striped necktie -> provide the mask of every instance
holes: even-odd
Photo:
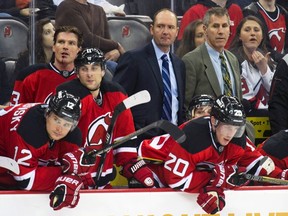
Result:
[[[162,115],[162,119],[164,119],[170,121],[172,120],[171,114],[172,112],[171,108],[172,103],[171,86],[170,78],[169,67],[168,58],[166,54],[165,54],[161,57],[162,61],[162,75],[164,91],[163,108]]]
[[[226,62],[225,58],[223,54],[224,53],[220,53],[219,58],[220,56],[221,64],[221,70],[224,83],[224,94],[228,96],[232,96],[233,94],[231,81],[230,76]]]

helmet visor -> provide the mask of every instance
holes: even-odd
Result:
[[[219,122],[218,127],[226,134],[228,134],[232,136],[233,137],[238,138],[242,137],[243,134],[245,130],[245,125],[239,126],[229,124],[221,122]]]

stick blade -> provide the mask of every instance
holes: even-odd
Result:
[[[127,109],[128,109],[137,105],[143,104],[149,102],[151,99],[150,93],[146,90],[141,90],[143,91],[140,91],[132,95],[124,100],[123,102],[126,108]]]
[[[183,143],[186,139],[186,136],[184,132],[175,125],[170,122],[166,120],[160,120],[159,122],[158,120],[159,128],[160,128],[171,135],[175,141],[179,143]]]
[[[8,157],[0,156],[0,167],[2,167],[8,170],[13,172],[14,173],[18,175],[20,172],[19,166],[17,162],[14,160]]]

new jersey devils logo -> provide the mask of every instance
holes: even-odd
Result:
[[[104,140],[107,132],[108,127],[111,121],[111,117],[112,117],[110,112],[107,113],[97,118],[91,123],[88,129],[88,132],[85,145],[89,144],[92,145],[97,146],[101,146]]]

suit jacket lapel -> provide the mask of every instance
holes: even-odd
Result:
[[[201,55],[202,53],[203,59],[202,57],[205,67],[206,67],[205,72],[210,83],[215,93],[215,95],[220,95],[222,94],[219,82],[213,65],[212,63],[209,55],[205,44],[203,44],[200,50],[201,50]]]
[[[163,86],[162,75],[161,75],[159,66],[157,58],[155,53],[154,48],[151,41],[151,43],[150,44],[146,46],[147,59],[147,63],[151,69],[157,82],[158,82],[158,86],[160,89],[161,94],[163,94]]]

